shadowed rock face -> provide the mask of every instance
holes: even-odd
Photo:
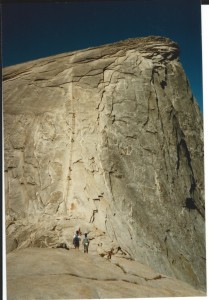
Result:
[[[3,94],[4,100],[5,190],[6,195],[7,251],[28,247],[55,247],[64,242],[71,248],[73,233],[77,227],[89,233],[93,253],[105,256],[111,248],[113,253],[119,252],[121,256],[132,258],[148,265],[157,271],[187,282],[198,288],[205,288],[204,180],[203,175],[203,144],[202,117],[192,93],[187,79],[179,60],[179,47],[169,39],[158,37],[148,37],[139,39],[132,39],[109,45],[50,57],[6,68],[4,70]]]

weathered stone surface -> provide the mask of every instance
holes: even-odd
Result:
[[[116,257],[112,260],[108,260],[91,254],[86,255],[80,251],[75,250],[67,251],[63,249],[44,249],[32,248],[15,251],[7,255],[8,281],[7,279],[8,289],[8,300],[13,300],[17,299],[26,300],[35,299],[42,300],[63,299],[122,298],[156,297],[201,296],[205,296],[204,292],[196,290],[187,284],[170,277],[155,272],[151,269],[138,262]]]
[[[3,85],[4,105],[5,179],[7,234],[7,252],[27,247],[55,247],[61,243],[65,243],[72,249],[72,237],[76,228],[89,232],[93,253],[104,255],[112,248],[115,254],[119,246],[123,252],[122,256],[134,258],[160,272],[187,282],[198,288],[205,288],[205,251],[203,149],[202,117],[179,60],[179,50],[177,45],[168,39],[157,37],[150,37],[139,39],[131,39],[110,45],[59,55],[5,68]]]

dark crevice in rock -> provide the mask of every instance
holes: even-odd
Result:
[[[157,74],[159,77],[158,67],[154,66],[152,70],[151,79],[151,83],[154,85],[155,84],[154,79],[154,74]]]
[[[53,229],[52,227],[51,231],[55,231],[57,226],[56,224],[54,227],[53,225]]]
[[[93,223],[95,219],[95,214],[98,213],[98,209],[95,209],[95,211],[94,209],[91,217],[89,223]]]
[[[185,203],[185,207],[189,209],[189,210],[192,209],[196,209],[197,208],[195,204],[194,199],[190,198],[186,198]]]
[[[136,283],[125,279],[109,278],[105,278],[101,279],[93,277],[83,276],[72,273],[63,273],[61,274],[54,274],[44,275],[44,274],[40,276],[58,276],[65,275],[79,278],[84,279],[96,281],[122,281],[132,283]],[[31,274],[26,274],[29,275]],[[138,284],[137,282],[136,284]]]
[[[186,198],[185,203],[185,207],[190,210],[197,210],[199,213],[203,218],[204,220],[205,218],[204,213],[202,213],[196,204],[193,198]]]
[[[46,78],[36,78],[35,77],[34,82],[41,81],[48,81],[48,79]]]
[[[195,176],[191,176],[191,184],[190,191],[190,195],[194,197],[194,193],[196,188],[196,183],[194,177]]]
[[[134,281],[130,281],[125,279],[121,280],[124,282],[133,284],[137,285],[140,284]]]
[[[178,144],[177,145],[177,170],[179,170],[180,164],[180,156],[181,152],[184,153],[185,156],[187,160],[188,165],[193,175],[193,171],[191,163],[191,158],[190,153],[187,146],[186,141],[182,138]]]
[[[3,77],[3,81],[11,81],[16,79],[20,76],[23,75],[27,75],[31,73],[29,72],[24,71],[22,72],[16,73],[12,73],[4,75]],[[32,67],[31,68],[32,70]]]
[[[166,89],[165,88],[167,85],[166,81],[162,80],[160,83],[160,84],[162,88],[162,89]]]
[[[167,277],[160,275],[158,275],[152,278],[145,278],[146,281],[152,280],[156,280],[160,279],[167,278]]]
[[[65,276],[65,275],[79,278],[84,279],[96,281],[107,281],[112,282],[116,281],[130,283],[130,284],[134,284],[138,285],[139,283],[136,281],[134,281],[122,278],[121,279],[115,278],[105,278],[101,279],[93,277],[83,276],[72,273],[64,273],[60,274],[50,274],[46,275],[44,274],[40,276]],[[168,278],[161,275],[158,275],[152,278],[148,278],[129,273],[125,272],[124,274],[132,275],[145,280],[146,281],[156,280],[166,278]],[[29,274],[28,274],[26,275],[31,275]]]
[[[120,268],[123,272],[125,275],[127,273],[123,267],[118,263],[115,263],[116,266]]]
[[[61,276],[65,275],[79,278],[93,280],[97,281],[100,279],[93,277],[82,276],[72,273],[63,273],[59,274],[45,274],[47,275],[43,274],[43,275],[41,274],[40,276]],[[118,280],[116,279],[109,279],[112,280]],[[29,275],[28,273],[27,275]]]
[[[156,88],[155,89],[154,78],[154,74],[157,73],[159,75],[157,71],[153,69],[154,70],[152,74],[153,78],[152,81],[153,79],[153,88],[155,93],[156,99],[157,110],[158,114],[158,118],[160,122],[161,128],[163,135],[163,144],[165,145],[167,144],[165,130],[164,132],[164,127],[163,118],[160,111],[161,111],[159,104],[159,100]],[[167,177],[167,181],[168,179],[168,173],[169,173],[168,171],[166,155],[164,147],[163,146],[162,153],[162,154],[164,158],[165,165]],[[169,149],[168,147],[167,149]]]
[[[191,162],[191,156],[185,140],[184,138],[181,138],[180,142],[177,145],[177,171],[178,171],[180,167],[181,155],[184,155],[186,158],[188,166],[191,172],[190,180],[191,184],[189,192],[190,192],[190,197],[186,198],[185,203],[185,207],[189,209],[196,209],[204,219],[204,213],[202,213],[195,202],[194,198],[195,198],[194,194],[196,189],[196,182],[194,176],[193,170]]]
[[[58,205],[56,209],[56,214],[58,212],[61,205],[64,201],[61,201]]]
[[[144,124],[143,125],[144,128],[148,123],[150,119],[149,112],[150,114],[150,101],[152,93],[150,89],[150,93],[148,99],[148,107],[147,114],[147,118]],[[151,77],[151,81],[152,83],[152,79]]]

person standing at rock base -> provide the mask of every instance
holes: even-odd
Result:
[[[79,251],[80,241],[79,231],[76,231],[76,233],[73,238],[73,244],[76,250],[77,248]]]
[[[83,240],[84,249],[84,253],[88,253],[89,241],[88,236],[87,238],[87,233],[85,233],[85,236]]]

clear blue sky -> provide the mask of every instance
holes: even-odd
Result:
[[[158,35],[168,37],[178,43],[181,49],[181,61],[185,70],[194,94],[199,104],[201,110],[203,110],[202,97],[202,68],[201,45],[201,11],[200,0],[145,0],[103,1],[99,0],[95,1],[74,1],[64,3],[18,3],[2,4],[2,40],[3,66],[7,66],[56,54],[114,42],[128,38],[135,37],[141,37],[149,35]]]

